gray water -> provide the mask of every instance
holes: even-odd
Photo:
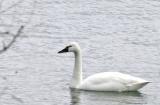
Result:
[[[0,0],[0,32],[9,31],[12,33],[16,33],[21,24],[25,26],[25,28],[22,35],[17,40],[9,50],[0,55],[0,105],[160,105],[160,27],[160,0]],[[64,54],[58,55],[57,52],[66,46],[70,42],[75,41],[79,43],[83,52],[83,77],[85,78],[95,73],[111,71],[116,71],[129,74],[143,78],[152,82],[144,87],[138,92],[126,92],[122,93],[110,92],[95,92],[71,90],[69,86],[73,68],[74,59],[72,54]],[[11,39],[11,35],[1,35],[0,40],[6,43]],[[3,46],[0,43],[0,48]]]

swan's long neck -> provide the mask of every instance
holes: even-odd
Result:
[[[71,88],[78,88],[82,81],[82,57],[80,49],[79,51],[75,52],[74,53],[75,57],[75,61],[73,74],[71,84]]]

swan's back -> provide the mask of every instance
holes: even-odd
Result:
[[[91,76],[84,80],[82,84],[80,85],[80,89],[88,90],[103,91],[135,91],[141,88],[150,82],[148,82],[140,78],[131,76],[126,74],[124,74],[117,72],[102,72],[104,73],[99,73]]]

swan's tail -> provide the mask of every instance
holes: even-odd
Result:
[[[140,83],[142,87],[141,88],[148,84],[148,83],[152,83],[148,81],[146,81],[141,83]]]
[[[152,83],[148,81],[144,81],[144,82],[135,83],[129,86],[128,87],[130,91],[136,91],[140,89],[149,83]]]

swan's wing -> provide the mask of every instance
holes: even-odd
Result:
[[[106,91],[106,90],[109,91],[118,91],[125,90],[126,87],[125,86],[123,82],[125,81],[121,79],[124,79],[122,78],[118,78],[121,77],[117,75],[119,74],[112,72],[114,73],[109,72],[105,72],[103,73],[99,73],[91,76],[86,79],[82,82],[81,88],[84,89],[91,90]]]
[[[147,84],[149,83],[149,82],[143,79],[136,77],[126,74],[119,73],[121,74],[118,75],[121,75],[114,79],[119,79],[117,81],[121,82],[126,88],[128,90],[137,90],[141,88]]]

